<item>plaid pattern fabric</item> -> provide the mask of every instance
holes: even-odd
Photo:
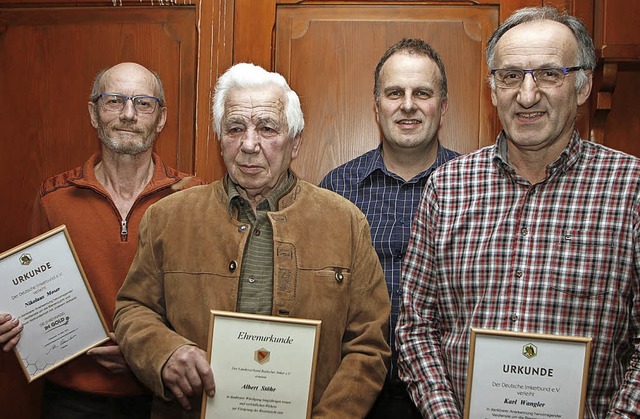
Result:
[[[353,202],[365,215],[370,225],[373,244],[383,268],[391,301],[390,335],[389,340],[392,351],[392,358],[390,376],[397,378],[397,371],[396,367],[397,353],[395,346],[395,325],[397,320],[401,298],[400,277],[402,262],[409,240],[412,222],[427,179],[434,170],[445,162],[460,154],[439,146],[435,163],[430,168],[406,182],[400,177],[388,171],[385,166],[381,154],[382,146],[378,147],[334,169],[326,175],[320,184],[321,187],[334,191]]]
[[[506,140],[502,133],[496,144],[455,160],[437,171],[430,177],[416,217],[402,275],[403,301],[397,331],[400,376],[407,383],[413,399],[427,417],[458,418],[463,407],[471,327],[572,336],[593,337],[585,418],[640,417],[640,361],[639,352],[640,306],[638,273],[640,266],[640,218],[639,211],[640,161],[636,158],[581,139],[575,131],[572,138],[560,157],[548,167],[546,179],[533,185],[515,173],[506,160]]]

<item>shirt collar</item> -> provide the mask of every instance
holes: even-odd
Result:
[[[362,170],[359,171],[356,176],[357,183],[360,184],[372,175],[376,171],[380,171],[387,176],[403,180],[399,176],[388,170],[385,165],[382,155],[382,142],[377,148],[368,152],[369,156],[369,164],[363,166]],[[428,168],[415,176],[409,182],[413,182],[429,176],[433,171],[445,161],[448,160],[445,154],[446,154],[444,147],[438,142],[437,156],[433,164]]]
[[[368,160],[368,164],[361,166],[362,168],[356,175],[357,183],[360,183],[370,176],[374,171],[381,170],[384,174],[389,174],[389,173],[384,164],[382,156],[382,143],[377,148],[370,151],[366,153]]]
[[[151,179],[140,194],[139,197],[143,197],[152,192],[154,192],[169,185],[176,183],[182,179],[174,174],[169,173],[168,167],[164,164],[158,155],[152,151],[152,158],[154,165],[153,174]],[[95,173],[95,167],[102,159],[102,155],[101,151],[95,151],[85,163],[82,168],[82,172],[81,177],[69,179],[69,182],[79,186],[88,187],[99,190],[104,193],[107,192],[97,179]]]
[[[554,161],[547,165],[547,177],[559,172],[565,172],[577,162],[581,156],[582,142],[579,132],[576,128],[573,132],[569,142],[558,157]],[[509,165],[507,147],[508,141],[503,130],[498,136],[494,150],[494,155],[493,160],[497,167],[514,175],[516,171]]]
[[[260,202],[258,206],[269,211],[276,211],[278,208],[278,203],[280,199],[288,193],[296,182],[296,177],[291,170],[288,170],[285,178],[272,192],[267,198]],[[223,184],[228,196],[229,213],[233,213],[234,208],[238,208],[243,201],[247,200],[241,196],[239,192],[239,185],[232,180],[228,174],[226,174],[223,179]]]

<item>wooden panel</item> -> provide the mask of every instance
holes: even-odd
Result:
[[[636,1],[610,0],[596,0],[595,5],[595,15],[594,40],[600,56],[605,59],[620,61],[640,61],[640,19],[640,2]]]
[[[258,3],[252,0],[213,0],[220,5],[215,7],[214,21],[224,27],[217,32],[222,32],[222,37],[214,42],[214,48],[218,47],[212,60],[212,65],[218,70],[218,74],[231,64],[243,61],[253,62],[271,70],[275,70],[274,32],[277,25],[275,18],[274,9],[289,5],[297,7],[299,12],[308,7],[316,6],[325,8],[328,15],[336,7],[347,5],[362,7],[376,5],[380,6],[389,5],[410,10],[418,6],[439,6],[445,2],[439,1],[383,1],[349,0],[342,1],[310,0],[262,0]],[[209,180],[219,178],[225,171],[217,166],[221,161],[218,156],[220,151],[219,144],[203,134],[205,127],[198,128],[196,171],[199,175]],[[502,21],[516,10],[522,7],[543,5],[543,0],[474,0],[472,6],[468,0],[446,1],[446,3],[466,7],[480,7],[487,6],[499,8],[499,16]],[[499,128],[499,121],[489,101],[484,109],[493,116],[483,122],[492,127],[496,133]],[[201,55],[205,57],[208,53],[207,47],[200,47]],[[308,124],[315,116],[307,112],[305,117]],[[365,112],[372,111],[372,103],[367,103]],[[199,78],[199,83],[204,90],[206,84]],[[302,164],[303,159],[299,158],[294,166]],[[364,72],[369,75],[374,69],[369,68]],[[203,155],[208,162],[201,164]],[[315,51],[317,46],[313,46],[310,51]],[[365,98],[370,97],[367,89]],[[198,120],[203,120],[200,112]],[[559,2],[571,0],[554,0]],[[355,44],[362,42],[356,39]],[[217,164],[209,164],[215,160]],[[257,6],[260,12],[255,12]],[[389,16],[383,16],[383,21]],[[229,42],[230,36],[234,42]]]
[[[497,129],[494,123],[496,119],[485,77],[488,72],[484,59],[485,41],[497,25],[499,8],[495,7],[461,6],[360,6],[345,5],[332,7],[312,6],[280,6],[277,10],[276,41],[276,69],[287,78],[291,86],[300,95],[306,123],[300,155],[292,166],[300,177],[317,184],[330,169],[378,145],[380,136],[375,120],[373,92],[373,71],[380,57],[388,47],[404,37],[421,37],[432,45],[441,55],[446,67],[449,86],[449,110],[445,116],[440,138],[445,146],[464,153],[494,142]]]
[[[593,16],[593,29],[595,48],[600,61],[594,75],[594,88],[592,94],[590,139],[637,155],[640,150],[637,144],[637,131],[629,128],[638,128],[639,124],[640,107],[636,99],[640,91],[638,81],[640,58],[640,32],[637,28],[640,24],[640,2],[624,2],[620,0],[595,0]]]
[[[271,69],[273,49],[272,34],[276,17],[276,6],[274,1],[236,0],[235,20],[236,24],[234,30],[234,45],[239,47],[234,49],[234,63],[243,62],[250,62],[268,69]],[[255,16],[259,16],[259,20],[251,19]],[[246,22],[252,22],[248,25],[245,25]]]
[[[547,1],[539,0],[499,0],[494,3],[499,3],[500,7],[500,22],[505,21],[512,13],[521,8],[526,7],[533,7],[542,6],[553,1],[554,0],[545,0]],[[564,1],[562,0],[556,0],[559,1]]]
[[[200,0],[198,22],[200,38],[198,72],[198,97],[197,102],[195,171],[198,176],[208,181],[220,179],[226,172],[221,155],[220,144],[212,130],[211,103],[213,92],[217,78],[234,63],[243,62],[252,62],[271,70],[272,50],[271,32],[275,21],[275,0],[262,0],[258,2],[254,0]]]
[[[233,46],[235,0],[199,0],[197,22],[199,37],[197,90],[196,103],[197,108],[196,113],[195,173],[204,180],[209,181],[219,179],[226,173],[219,143],[212,130],[212,111],[211,104],[213,91],[217,78],[232,64]]]
[[[586,26],[590,33],[593,33],[593,26],[594,0],[567,0],[568,5],[567,5],[566,10],[571,14],[579,18]],[[581,134],[582,138],[591,139],[591,120],[590,118],[592,103],[596,94],[594,89],[592,89],[592,93],[589,99],[583,105],[579,107],[578,116],[576,123],[578,129]]]
[[[44,7],[67,6],[75,7],[80,6],[111,6],[120,7],[124,6],[128,7],[133,6],[141,7],[152,6],[182,6],[195,4],[196,0],[0,0],[0,7]]]
[[[0,15],[0,89],[4,101],[14,110],[0,113],[0,124],[4,131],[0,143],[5,151],[0,157],[0,190],[9,192],[13,198],[3,217],[4,222],[16,228],[0,237],[0,248],[7,248],[25,239],[24,215],[28,214],[38,185],[44,178],[81,164],[99,145],[95,131],[90,124],[87,106],[93,78],[100,69],[122,61],[135,61],[158,71],[165,85],[169,115],[167,124],[157,143],[157,150],[168,163],[186,171],[193,171],[193,158],[195,75],[195,51],[194,8],[166,9],[155,8],[128,10],[121,8],[87,9],[59,9],[3,10]],[[16,172],[22,175],[20,179],[15,179]],[[99,49],[96,40],[101,40]]]
[[[612,95],[610,104],[611,110],[607,115],[605,127],[605,135],[602,141],[606,146],[620,150],[636,156],[640,157],[640,141],[637,140],[640,133],[640,107],[637,100],[640,93],[640,62],[635,63],[622,63],[617,66],[617,81]]]
[[[2,229],[0,236],[0,252],[29,239],[29,222],[32,204],[40,182],[51,175],[81,165],[98,146],[97,136],[90,124],[87,106],[94,76],[101,69],[122,61],[135,61],[158,71],[164,83],[169,111],[168,122],[158,141],[157,150],[168,163],[186,171],[193,171],[196,49],[195,6],[163,8],[158,7],[50,8],[11,9],[0,7],[0,92],[3,104],[0,120],[3,132],[0,138],[0,190],[5,198],[1,209]],[[38,417],[40,394],[40,380],[28,385],[12,353],[0,355],[0,388],[5,390],[0,397],[1,417],[21,418]]]

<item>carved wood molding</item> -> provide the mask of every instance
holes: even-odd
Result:
[[[594,85],[595,97],[592,101],[592,114],[590,134],[590,140],[599,143],[604,144],[606,123],[607,117],[612,107],[612,98],[616,85],[618,73],[618,63],[614,62],[606,62],[602,65],[602,69],[597,69],[594,75]]]
[[[113,6],[142,7],[157,6],[161,7],[170,6],[192,6],[196,4],[197,0],[80,0],[82,1],[74,0],[0,0],[0,8],[5,7],[20,7],[24,8],[37,7],[78,7]]]

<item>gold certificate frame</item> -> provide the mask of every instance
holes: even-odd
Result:
[[[0,312],[6,312],[19,319],[23,327],[20,339],[14,350],[27,379],[30,382],[84,353],[88,350],[109,340],[108,329],[64,224],[39,236],[0,254]]]
[[[203,394],[201,418],[300,418],[311,418],[312,399],[321,321],[267,316],[211,310],[207,355],[214,375],[216,387],[215,397],[210,398]]]
[[[469,355],[464,414],[464,418],[518,418],[527,416],[580,419],[583,415],[592,338],[588,337],[575,337],[544,334],[524,333],[472,328]]]

